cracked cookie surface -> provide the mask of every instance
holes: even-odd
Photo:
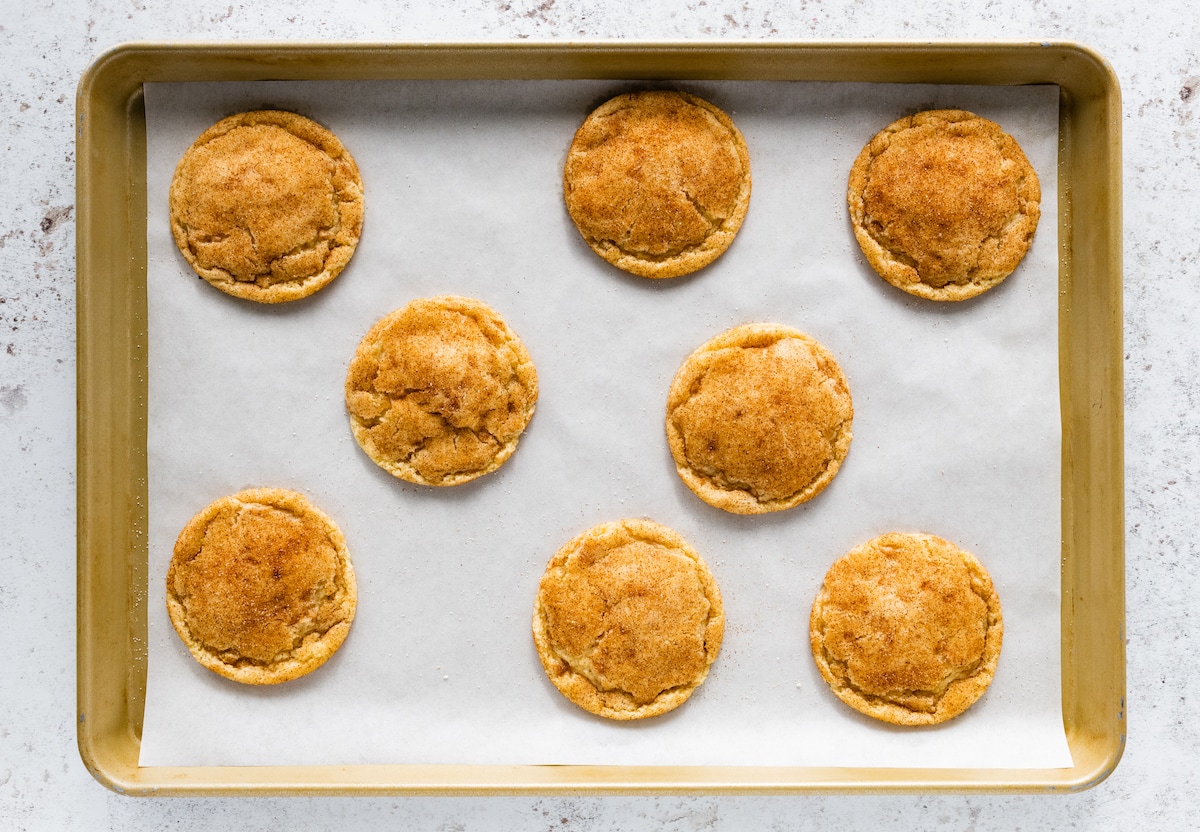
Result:
[[[346,404],[354,437],[372,461],[402,480],[425,485],[446,486],[462,484],[499,468],[513,453],[533,414],[539,390],[534,364],[521,341],[496,311],[476,299],[450,296],[414,300],[379,320],[361,341],[350,364],[345,385]]]
[[[815,600],[810,617],[810,644],[818,669],[835,694],[845,703],[868,716],[897,725],[928,725],[943,722],[963,712],[983,694],[993,679],[1001,648],[1003,624],[999,598],[989,574],[973,555],[938,537],[926,534],[888,533],[855,548],[833,563]]]
[[[284,682],[311,672],[330,658],[346,638],[357,607],[356,579],[343,536],[334,522],[299,493],[283,489],[249,489],[214,501],[188,522],[177,539],[167,575],[167,610],[174,628],[195,659],[210,670],[238,682],[260,685]]]
[[[592,112],[576,132],[565,162],[563,184],[567,210],[583,238],[599,256],[626,272],[650,278],[670,278],[689,274],[711,263],[729,248],[747,213],[751,189],[749,154],[743,136],[728,116],[709,102],[687,93],[671,91],[645,91],[616,96]]]
[[[173,237],[183,256],[203,279],[227,294],[264,303],[291,301],[311,295],[334,279],[347,265],[358,243],[363,223],[363,186],[356,163],[337,137],[318,123],[289,111],[250,111],[225,118],[201,134],[179,161],[170,187],[169,208]]]
[[[666,422],[667,439],[680,478],[695,494],[710,505],[737,514],[759,514],[791,508],[816,496],[833,480],[848,452],[852,436],[853,405],[846,379],[832,354],[816,340],[790,327],[769,323],[752,323],[730,329],[702,345],[687,358],[674,377],[668,396]]]
[[[1016,269],[1030,247],[1040,216],[1041,191],[1038,177],[1016,140],[991,121],[962,110],[933,110],[903,118],[886,127],[865,146],[851,168],[847,194],[850,217],[855,236],[868,262],[887,282],[915,296],[942,301],[959,301],[974,297],[999,284]]]
[[[632,720],[660,715],[681,706],[704,680],[720,649],[724,631],[723,607],[717,583],[703,560],[678,533],[660,524],[645,519],[628,519],[597,525],[567,543],[553,556],[540,582],[532,625],[535,645],[549,679],[568,700],[591,713],[614,720]]]

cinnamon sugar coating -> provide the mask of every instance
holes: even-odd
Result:
[[[363,185],[354,159],[335,135],[317,123],[295,113],[269,110],[245,112],[225,118],[201,134],[180,160],[170,186],[169,205],[172,232],[179,251],[200,276],[226,294],[263,303],[285,302],[307,297],[332,281],[346,267],[361,237],[363,218]]]
[[[888,533],[855,548],[832,565],[815,600],[810,617],[810,643],[815,662],[822,676],[841,700],[862,713],[899,726],[939,724],[960,714],[982,696],[994,677],[1004,636],[999,598],[988,572],[974,556],[939,537],[926,534]]]
[[[703,682],[719,652],[724,631],[724,613],[718,586],[703,560],[687,542],[673,530],[649,520],[627,519],[595,526],[563,546],[548,565],[539,585],[533,622],[533,637],[543,666],[552,683],[573,703],[592,713],[614,720],[632,720],[660,715],[681,706]]]
[[[959,301],[974,297],[999,284],[1013,272],[1027,253],[1039,221],[1041,192],[1038,177],[1018,143],[994,122],[962,110],[936,110],[899,119],[877,134],[864,148],[851,168],[847,194],[851,222],[857,240],[870,265],[889,283],[913,295],[939,301]]]
[[[372,460],[398,478],[423,485],[446,486],[461,484],[495,470],[511,457],[534,412],[538,394],[537,372],[522,342],[497,313],[481,301],[454,295],[414,300],[379,320],[362,339],[350,364],[345,385],[346,404],[354,437]]]
[[[687,93],[671,91],[646,91],[619,95],[594,110],[577,131],[568,153],[563,176],[564,196],[568,212],[585,241],[598,255],[624,271],[650,278],[669,278],[689,274],[711,263],[729,248],[748,210],[751,187],[749,155],[744,138],[729,117],[713,104]]]
[[[189,521],[178,537],[167,575],[167,610],[176,632],[200,664],[234,681],[259,685],[280,683],[307,674],[327,661],[345,640],[355,614],[357,598],[356,581],[344,538],[334,522],[299,493],[283,489],[250,489],[214,501]]]
[[[847,381],[832,354],[816,340],[788,326],[759,322],[733,328],[703,344],[687,358],[675,376],[668,395],[666,425],[668,442],[679,476],[694,493],[710,505],[738,514],[759,514],[791,508],[817,496],[833,479],[850,449],[853,407]]]

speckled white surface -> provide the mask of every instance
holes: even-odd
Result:
[[[1195,531],[1200,511],[1200,381],[1200,336],[1194,323],[1200,313],[1200,132],[1200,27],[1193,4],[1180,0],[1142,4],[1053,0],[1024,3],[863,0],[702,0],[680,3],[615,0],[435,0],[231,4],[223,0],[194,0],[190,3],[0,1],[0,53],[7,68],[0,83],[0,138],[6,155],[0,179],[0,498],[0,626],[10,643],[0,686],[0,828],[26,830],[288,828],[487,830],[790,829],[1043,829],[1196,828],[1191,795],[1200,785],[1198,627],[1191,608],[1200,586],[1200,559]],[[75,743],[74,388],[74,93],[80,74],[99,52],[127,40],[296,39],[361,40],[562,38],[951,39],[1075,40],[1097,49],[1117,70],[1124,96],[1128,658],[1128,746],[1115,774],[1092,790],[1073,796],[843,796],[764,798],[346,799],[132,799],[113,794],[92,780],[80,761]]]

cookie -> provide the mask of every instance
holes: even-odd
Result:
[[[1016,269],[1030,247],[1040,216],[1041,191],[1038,176],[1016,141],[992,121],[961,110],[926,111],[896,121],[872,138],[851,167],[848,190],[849,213],[855,235],[868,262],[886,281],[912,295],[938,301],[959,301],[976,296],[999,284]]]
[[[179,161],[169,190],[169,213],[174,240],[186,260],[204,280],[230,295],[264,303],[290,302],[310,295],[328,284],[346,267],[360,239],[363,219],[363,185],[355,161],[336,136],[322,126],[298,114],[282,111],[250,111],[225,118],[201,134]]]
[[[747,213],[751,189],[749,154],[744,138],[728,116],[712,104],[688,93],[669,91],[643,91],[616,96],[591,113],[576,133],[565,162],[563,184],[567,210],[584,240],[602,258],[626,272],[650,278],[670,278],[689,274],[711,263],[730,246]]]
[[[495,470],[512,455],[533,414],[538,396],[538,382],[533,362],[521,341],[496,311],[476,299],[451,296],[416,299],[377,322],[359,344],[346,376],[345,395],[353,435],[366,454],[378,465],[404,481],[433,486],[459,485]]]
[[[539,585],[533,620],[533,637],[541,662],[551,681],[567,699],[587,711],[612,720],[634,720],[660,715],[681,706],[704,680],[720,649],[724,628],[724,613],[718,586],[703,560],[677,532],[650,520],[626,519],[595,526],[564,545],[549,563]]]
[[[233,681],[258,685],[276,684],[303,676],[325,663],[344,642],[355,614],[357,598],[355,575],[344,539],[336,524],[300,494],[280,488],[250,489],[216,500],[194,517],[179,534],[167,575],[167,611],[177,634],[201,665]]]
[[[853,405],[847,382],[836,360],[819,342],[790,327],[771,323],[754,323],[735,327],[708,341],[689,356],[675,375],[668,395],[666,422],[667,440],[680,478],[696,495],[711,505],[736,514],[759,514],[791,508],[816,496],[833,480],[848,452],[852,436]]]
[[[1001,648],[1003,624],[999,598],[988,573],[975,557],[938,537],[926,534],[888,533],[855,548],[833,563],[813,604],[810,621],[810,644],[819,672],[841,700],[861,713],[889,723],[908,726],[938,724],[958,715],[979,699],[993,679]]]

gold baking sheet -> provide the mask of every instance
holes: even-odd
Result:
[[[1093,783],[1116,762],[1120,750],[1121,708],[1079,719],[1106,696],[1119,700],[1123,688],[1120,493],[1119,156],[1115,83],[1100,60],[1071,45],[724,45],[662,45],[374,47],[127,47],[99,60],[80,87],[80,406],[80,548],[80,740],[84,756],[103,779],[131,791],[402,791],[765,791],[825,788],[1069,788]],[[576,78],[581,77],[917,81],[969,83],[1056,83],[1062,88],[1059,229],[1064,265],[1061,276],[1060,352],[1063,422],[1063,703],[1074,768],[1039,772],[781,768],[365,766],[237,769],[136,767],[143,689],[145,615],[145,254],[144,133],[138,96],[142,81],[175,80],[462,78]],[[1080,645],[1090,643],[1100,677],[1081,687]],[[1071,281],[1082,261],[1089,267],[1086,284]],[[1069,209],[1086,203],[1085,223]],[[1103,419],[1091,415],[1093,402],[1102,406]]]

